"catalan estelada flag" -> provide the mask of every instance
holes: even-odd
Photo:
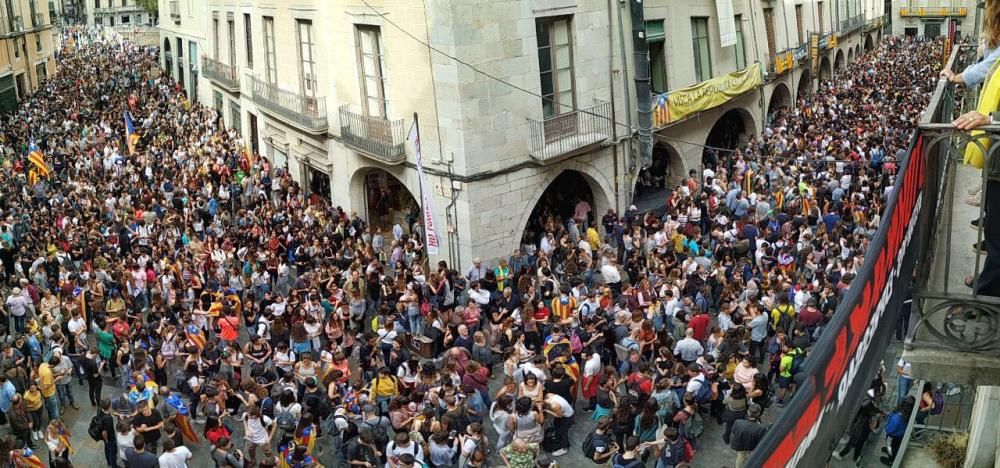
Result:
[[[50,172],[45,162],[44,156],[40,149],[32,137],[29,141],[28,152],[28,160],[35,168],[39,174],[45,177],[48,177]]]
[[[207,341],[204,334],[202,330],[196,326],[192,324],[186,326],[185,331],[186,337],[189,343],[197,347],[199,351],[204,349]]]
[[[129,112],[125,110],[124,114],[126,142],[130,155],[134,154],[135,146],[139,139],[139,137],[135,130],[134,122]]]

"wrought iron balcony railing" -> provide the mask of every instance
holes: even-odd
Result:
[[[233,92],[239,92],[241,87],[240,72],[238,66],[225,64],[219,61],[206,56],[201,56],[202,66],[202,73],[209,79]]]
[[[929,240],[916,270],[913,307],[914,313],[905,348],[910,353],[915,377],[927,378],[928,369],[933,369],[933,379],[975,385],[1000,385],[1000,366],[983,365],[974,359],[962,359],[962,366],[950,361],[943,352],[975,353],[991,363],[1000,357],[1000,291],[990,287],[990,277],[998,273],[986,262],[986,241],[994,237],[984,230],[987,187],[1000,184],[1000,125],[985,125],[975,133],[957,130],[952,123],[957,116],[976,107],[977,91],[941,80],[918,128],[925,152],[927,187],[923,206],[931,220],[925,234]],[[949,60],[950,68],[959,70],[975,60],[975,46],[955,47]],[[978,156],[984,162],[981,170],[964,163],[971,156]]]
[[[277,116],[283,117],[289,123],[305,131],[318,134],[326,132],[328,128],[327,114],[325,97],[308,96],[294,91],[285,90],[275,84],[269,83],[256,77],[250,77],[252,85],[252,98],[256,104],[264,110]]]
[[[180,23],[181,18],[180,11],[180,0],[171,0],[169,3],[170,16],[172,20],[176,23]]]
[[[363,154],[385,163],[398,164],[406,160],[405,141],[404,119],[390,120],[373,116],[367,116],[361,113],[352,111],[349,105],[343,105],[339,109],[341,136],[345,144]]]
[[[840,34],[847,34],[854,31],[858,29],[865,24],[865,18],[863,14],[860,14],[853,17],[845,19],[841,23]]]
[[[900,17],[965,17],[969,10],[965,7],[945,7],[904,7],[900,8]]]
[[[541,120],[528,119],[530,128],[529,151],[532,158],[542,162],[548,162],[566,158],[580,153],[595,145],[602,144],[612,136],[611,107],[610,102],[595,100],[591,107],[570,111]]]

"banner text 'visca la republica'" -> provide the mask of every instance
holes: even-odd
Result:
[[[919,227],[928,221],[926,210],[922,210],[926,173],[923,136],[917,136],[911,144],[909,154],[900,171],[881,224],[865,257],[865,264],[843,299],[829,325],[808,356],[803,373],[798,376],[799,388],[792,400],[753,453],[746,466],[761,467],[818,467],[826,465],[836,444],[855,416],[883,358],[883,353],[893,335],[900,308],[906,297],[920,243],[914,237],[925,234]]]

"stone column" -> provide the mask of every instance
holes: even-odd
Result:
[[[970,426],[970,436],[964,468],[989,468],[994,466],[995,460],[1000,460],[1000,428],[996,423],[1000,417],[1000,386],[978,386]]]

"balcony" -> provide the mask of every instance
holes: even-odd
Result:
[[[169,3],[169,9],[170,17],[176,25],[181,23],[180,5],[180,0],[171,0]]]
[[[841,21],[840,34],[842,35],[846,35],[862,27],[865,23],[864,14],[860,14],[853,17]]]
[[[252,91],[252,99],[263,110],[276,116],[284,118],[286,122],[304,131],[315,134],[321,134],[327,131],[328,127],[325,97],[314,97],[283,89],[276,85],[267,82],[256,77],[251,77]]]
[[[379,117],[367,116],[351,110],[349,105],[343,105],[339,109],[341,136],[345,145],[367,156],[384,163],[393,164],[400,164],[406,160],[405,143],[406,139],[403,119],[389,120]]]
[[[884,15],[868,20],[863,27],[863,31],[866,32],[874,30],[881,28],[887,24],[889,20],[888,15]]]
[[[241,84],[239,67],[234,65],[228,65],[206,56],[201,56],[202,66],[202,74],[207,78],[231,92],[236,93],[240,92]]]
[[[964,17],[967,15],[968,11],[967,7],[901,7],[899,15],[902,17]]]
[[[795,65],[795,56],[797,48],[774,53],[768,55],[768,78],[773,78],[781,75],[793,69]]]
[[[567,112],[540,120],[528,119],[530,128],[529,151],[532,158],[539,162],[548,163],[554,162],[587,152],[604,143],[612,136],[611,107],[610,102],[594,100],[594,104],[590,107]]]
[[[968,188],[991,181],[1000,181],[1000,165],[997,161],[1000,136],[1000,124],[981,127],[985,133],[974,138],[967,132],[957,130],[950,124],[956,116],[969,109],[974,109],[978,90],[958,88],[941,80],[919,126],[924,152],[926,187],[922,206],[928,223],[920,229],[920,237],[926,239],[915,275],[913,306],[903,357],[912,363],[914,378],[970,385],[1000,386],[1000,298],[966,286],[966,278],[978,278],[984,270],[985,253],[971,247],[986,237],[982,227],[970,229],[970,222],[984,216],[985,194],[970,195]],[[949,63],[952,69],[961,69],[975,60],[975,46],[959,46],[950,54]],[[983,171],[962,163],[970,143],[985,154],[986,167]]]

